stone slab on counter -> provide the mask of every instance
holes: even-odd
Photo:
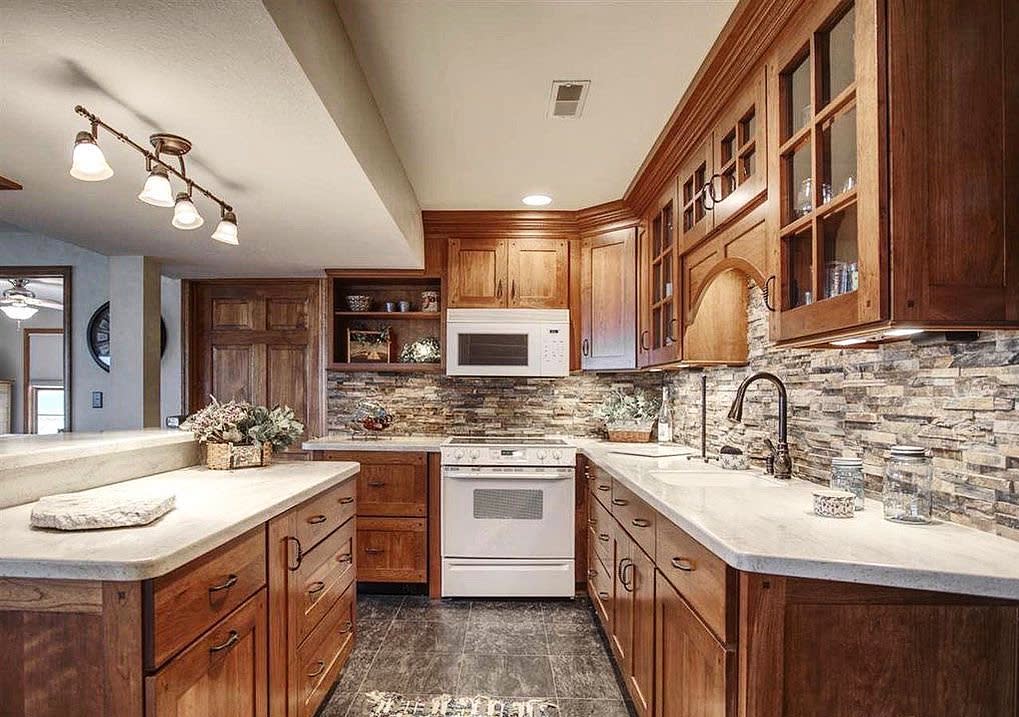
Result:
[[[799,480],[780,481],[753,471],[727,471],[693,458],[651,458],[613,453],[611,445],[592,440],[575,440],[578,450],[735,569],[760,573],[1013,599],[1019,599],[1019,542],[952,523],[938,522],[928,525],[905,525],[884,521],[881,502],[867,499],[865,508],[850,519],[821,518],[812,513],[812,495],[819,485]]]
[[[356,474],[360,466],[353,462],[318,461],[277,463],[267,467],[215,472],[203,467],[191,467],[120,483],[118,487],[127,490],[135,486],[140,493],[167,492],[176,495],[176,508],[149,525],[74,533],[34,529],[29,524],[33,503],[0,509],[0,577],[111,580],[141,580],[161,576],[242,534],[252,528]]]
[[[302,445],[302,449],[312,451],[381,451],[404,452],[438,452],[441,445],[448,436],[393,436],[385,435],[377,439],[368,439],[347,435],[333,435],[305,441]]]

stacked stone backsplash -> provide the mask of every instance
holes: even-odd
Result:
[[[637,387],[661,391],[662,374],[577,374],[561,378],[470,378],[425,374],[421,375],[329,372],[327,397],[329,430],[347,432],[355,405],[362,397],[377,398],[395,415],[395,423],[388,432],[396,434],[540,436],[550,434],[589,437],[603,435],[601,423],[593,417],[594,411],[615,386],[630,391]]]
[[[749,367],[677,371],[667,374],[674,391],[674,432],[677,441],[697,446],[700,442],[700,384],[702,373],[708,380],[708,451],[715,452],[727,442],[754,453],[763,451],[762,440],[776,434],[777,391],[765,381],[748,389],[743,424],[732,424],[725,417],[740,382],[752,371],[768,370],[783,378],[789,392],[789,436],[795,477],[827,484],[832,455],[862,456],[868,489],[878,498],[888,449],[895,444],[921,445],[931,449],[935,471],[935,512],[940,517],[1019,540],[1019,413],[1016,402],[1019,385],[1019,332],[982,332],[975,342],[949,342],[938,332],[870,349],[780,349],[768,342],[767,315],[760,291],[751,285],[748,305],[750,358]]]

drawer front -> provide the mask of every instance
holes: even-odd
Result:
[[[612,488],[612,479],[606,472],[594,464],[588,461],[589,484],[591,492],[600,503],[608,509],[610,505]]]
[[[612,535],[614,520],[604,506],[596,501],[592,501],[589,510],[590,514],[589,521],[590,530],[594,552],[604,563],[611,564],[613,560],[612,549],[613,544]]]
[[[658,519],[657,512],[631,491],[617,481],[613,481],[611,505],[611,512],[626,531],[643,550],[654,560],[656,555],[656,531],[655,526]]]
[[[153,669],[193,640],[266,584],[265,528],[259,527],[202,557],[146,584],[145,599],[149,630],[146,653],[146,667]]]
[[[427,582],[427,533],[425,520],[414,518],[378,518],[358,517],[357,522],[357,580],[367,582]]]
[[[356,510],[355,496],[357,485],[357,479],[348,479],[343,483],[328,490],[297,507],[296,512],[296,536],[300,542],[302,553],[307,553],[318,543],[354,515]]]
[[[355,520],[348,520],[344,525],[303,556],[300,566],[288,584],[290,592],[288,607],[292,612],[291,618],[294,631],[299,645],[336,602],[355,578]]]
[[[735,585],[731,569],[719,558],[671,522],[661,518],[658,525],[658,568],[722,642],[735,638],[734,630],[729,627],[735,621],[727,620],[729,584]]]
[[[358,479],[358,515],[367,516],[394,516],[423,517],[427,515],[427,470],[423,461],[405,463],[363,464]]]
[[[590,597],[607,636],[612,636],[612,617],[613,581],[611,572],[606,568],[604,563],[598,557],[593,557],[589,566],[587,586]]]
[[[355,585],[351,584],[336,603],[328,612],[297,651],[291,662],[291,683],[297,691],[297,717],[312,717],[335,681],[353,648],[355,615],[354,597],[356,590]]]

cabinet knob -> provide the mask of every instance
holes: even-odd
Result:
[[[695,570],[695,565],[690,559],[682,557],[675,557],[670,560],[673,567],[679,570],[687,572],[691,572]]]

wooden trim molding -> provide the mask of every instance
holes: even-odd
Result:
[[[4,176],[0,175],[0,190],[22,190],[23,186],[19,183],[15,181]]]
[[[640,220],[637,214],[632,211],[628,205],[621,200],[616,200],[580,210],[574,214],[578,232],[582,237],[596,235],[637,226]]]
[[[424,210],[422,214],[424,226],[425,238],[472,237],[484,237],[495,236],[506,239],[515,237],[571,239],[577,238],[576,212],[571,211],[495,210]]]

